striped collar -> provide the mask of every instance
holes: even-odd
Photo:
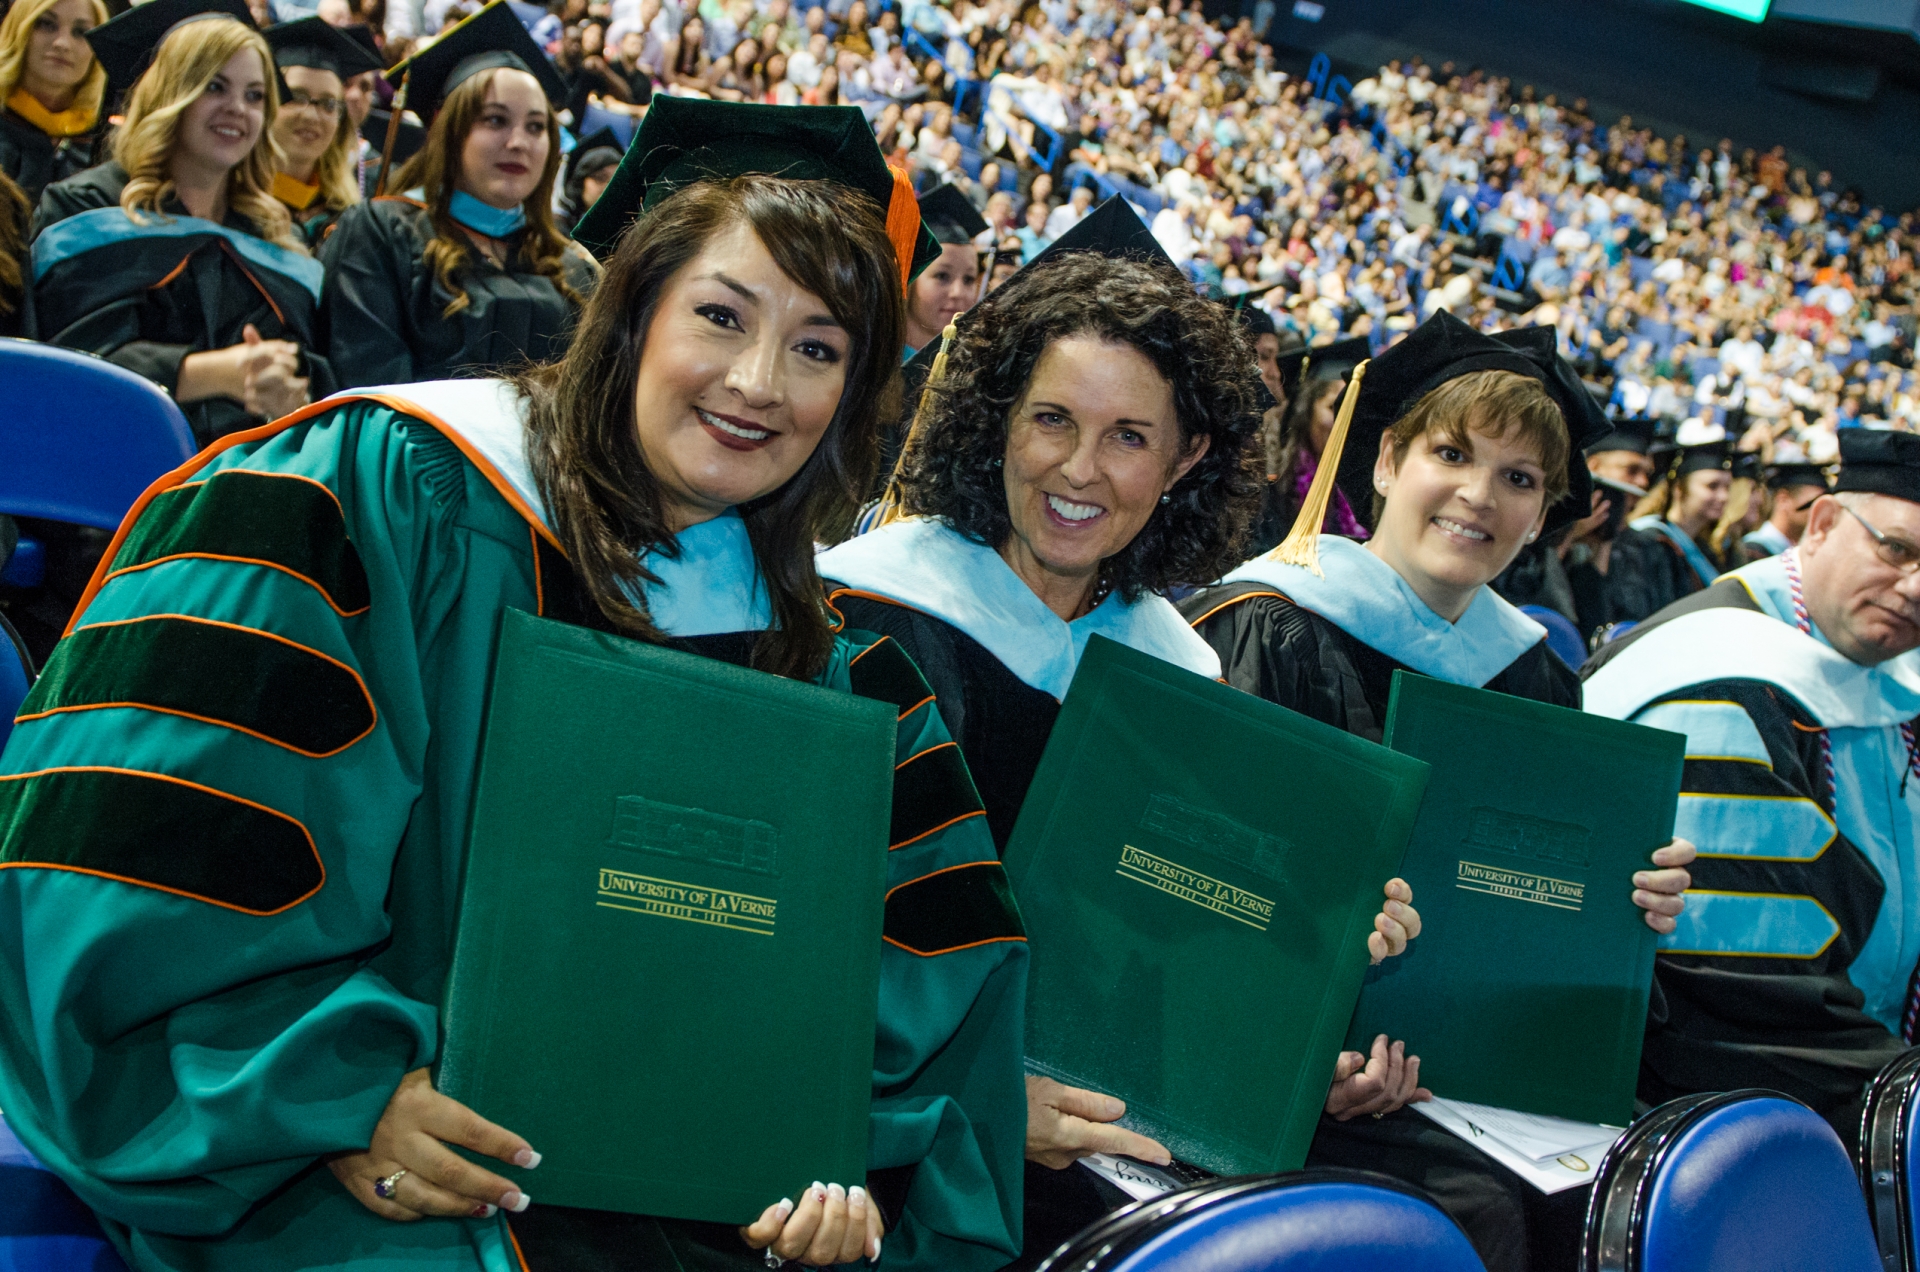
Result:
[[[119,206],[90,209],[59,221],[43,229],[32,243],[33,276],[36,283],[56,265],[90,251],[134,238],[222,238],[247,263],[277,274],[306,289],[318,303],[325,271],[319,262],[308,255],[278,245],[244,231],[196,217],[173,214],[144,213],[137,220]]]
[[[833,583],[926,613],[972,637],[1026,685],[1063,700],[1089,637],[1099,634],[1208,678],[1220,677],[1219,658],[1163,597],[1149,594],[1130,606],[1114,593],[1078,620],[1065,621],[1048,608],[991,547],[970,541],[941,519],[908,517],[823,551],[816,561],[821,577]]]
[[[1227,575],[1224,583],[1257,582],[1276,588],[1295,604],[1323,618],[1357,640],[1420,673],[1469,687],[1483,686],[1544,638],[1546,630],[1484,585],[1459,620],[1451,623],[1433,611],[1389,564],[1357,543],[1338,536],[1320,535],[1317,546],[1323,574],[1259,556]]]
[[[676,556],[650,550],[642,563],[660,582],[641,584],[642,597],[652,621],[668,636],[687,637],[766,629],[772,622],[771,600],[757,566],[743,519],[733,511],[690,527],[675,537]],[[360,389],[334,395],[342,399],[373,396],[414,405],[423,419],[455,434],[487,461],[521,502],[551,528],[551,522],[527,458],[525,444],[526,403],[509,382],[497,379],[462,379]]]
[[[1693,538],[1663,516],[1650,515],[1631,521],[1631,528],[1640,532],[1660,535],[1679,551],[1704,585],[1711,585],[1720,574]]]

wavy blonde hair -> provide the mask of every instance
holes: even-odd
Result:
[[[435,235],[423,254],[441,285],[455,296],[442,314],[449,318],[471,303],[462,277],[473,259],[473,245],[450,215],[449,207],[459,175],[464,143],[483,112],[490,86],[502,67],[476,73],[452,91],[432,121],[425,146],[398,173],[391,187],[404,191],[423,190]],[[578,306],[585,301],[566,280],[564,267],[569,240],[556,224],[551,207],[552,191],[562,157],[557,119],[549,102],[548,123],[549,150],[540,180],[523,204],[526,228],[514,260],[551,281],[562,295]]]
[[[285,248],[305,253],[305,247],[293,236],[290,215],[271,193],[278,150],[271,136],[280,105],[271,49],[259,32],[231,19],[208,19],[189,22],[165,37],[150,68],[140,78],[127,98],[123,124],[114,136],[113,155],[130,177],[119,202],[130,215],[160,212],[162,204],[175,192],[170,170],[182,116],[233,56],[249,48],[259,55],[264,73],[266,98],[261,135],[248,155],[229,172],[227,196],[230,207],[251,221],[260,237]]]
[[[11,96],[21,82],[31,34],[38,19],[54,7],[60,0],[17,0],[0,23],[0,102]],[[97,123],[101,114],[106,87],[106,74],[98,59],[94,57],[80,85],[72,107],[85,109],[92,113]],[[96,27],[107,22],[109,15],[103,0],[89,0]]]

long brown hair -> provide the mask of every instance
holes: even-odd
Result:
[[[23,191],[4,172],[0,172],[0,315],[18,313],[21,307],[26,286],[26,277],[21,265],[28,259],[28,231],[31,209]]]
[[[566,356],[515,377],[530,402],[528,455],[557,536],[593,601],[614,626],[650,642],[665,639],[638,598],[644,551],[674,542],[662,510],[659,487],[640,450],[633,398],[648,331],[670,281],[716,235],[741,222],[751,227],[781,270],[798,285],[818,296],[851,336],[843,394],[821,442],[796,475],[776,491],[739,508],[771,600],[772,623],[755,644],[754,666],[801,679],[817,674],[831,651],[833,636],[814,562],[814,543],[849,523],[877,468],[881,412],[895,380],[905,320],[900,275],[881,209],[870,197],[837,184],[751,175],[692,185],[672,195],[638,221],[619,244],[582,316]]]
[[[448,318],[467,307],[471,300],[461,276],[473,261],[473,245],[449,213],[466,139],[485,108],[489,88],[502,67],[474,74],[450,93],[431,124],[425,146],[397,172],[396,185],[400,191],[423,190],[435,235],[423,253],[441,286],[455,296],[442,313]],[[547,115],[548,152],[538,185],[523,203],[526,226],[514,258],[532,272],[548,278],[564,296],[578,305],[583,300],[566,280],[564,265],[569,240],[556,224],[551,208],[552,190],[562,158],[558,119],[550,107]]]

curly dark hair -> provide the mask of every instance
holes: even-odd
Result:
[[[1012,415],[1043,352],[1056,341],[1085,334],[1139,350],[1171,385],[1184,453],[1199,437],[1209,438],[1209,448],[1125,549],[1102,563],[1101,589],[1118,592],[1129,603],[1178,583],[1211,582],[1240,562],[1240,550],[1260,497],[1259,457],[1249,445],[1261,422],[1255,411],[1258,372],[1253,348],[1229,310],[1202,297],[1171,264],[1077,252],[1023,271],[968,313],[950,350],[943,382],[930,387],[899,475],[898,489],[905,514],[941,517],[970,540],[997,548],[1013,533],[1001,469]]]

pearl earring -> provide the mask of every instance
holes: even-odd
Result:
[[[1527,545],[1533,543],[1538,537],[1538,532],[1537,531],[1528,534],[1526,541]]]
[[[1163,505],[1171,504],[1170,495],[1164,492],[1159,501]]]

